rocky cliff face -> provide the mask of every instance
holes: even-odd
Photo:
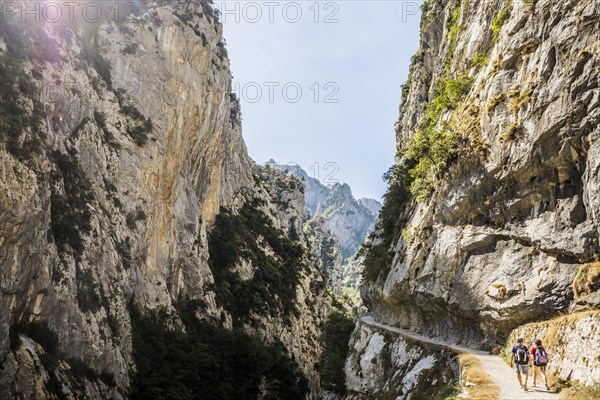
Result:
[[[349,185],[336,183],[330,187],[328,195],[325,199],[319,206],[316,215],[322,215],[325,220],[324,228],[335,236],[339,242],[341,247],[343,257],[347,259],[353,256],[359,248],[373,228],[377,214],[376,201],[371,199],[374,203],[364,200],[356,200],[353,195]],[[372,209],[364,204],[369,204]]]
[[[346,384],[349,393],[344,399],[367,399],[374,398],[395,399],[399,398],[420,399],[433,398],[446,387],[452,387],[457,374],[458,364],[455,353],[437,346],[417,342],[398,334],[364,324],[359,322],[350,342],[350,354],[345,366]]]
[[[598,2],[562,1],[427,1],[423,5],[420,49],[414,57],[409,82],[405,85],[397,130],[398,164],[389,172],[390,186],[378,225],[378,231],[365,260],[364,302],[378,319],[410,328],[425,334],[476,345],[504,343],[512,330],[524,323],[546,320],[560,312],[599,306],[595,296],[598,276],[589,265],[598,257],[598,164],[598,119],[600,115],[597,71],[599,67],[598,38]],[[574,289],[574,280],[582,274],[586,289],[582,295]]]
[[[304,183],[305,189],[304,198],[305,196],[305,207],[309,212],[311,216],[315,216],[321,209],[321,205],[325,200],[329,194],[330,191],[328,187],[315,178],[311,176],[298,165],[296,164],[280,164],[271,158],[265,165],[286,173],[300,180]]]
[[[272,196],[255,177],[241,134],[239,104],[231,94],[231,75],[218,17],[207,2],[146,1],[143,7],[123,20],[110,17],[93,24],[81,20],[23,24],[18,13],[0,26],[0,72],[5,90],[0,105],[0,359],[0,398],[126,398],[137,383],[135,354],[141,354],[139,335],[132,339],[132,313],[159,312],[171,318],[162,331],[181,330],[180,305],[185,302],[196,320],[251,335],[267,343],[282,342],[286,358],[306,377],[313,397],[320,393],[314,364],[319,357],[319,324],[328,311],[320,272],[310,262],[304,239],[298,236],[300,220],[288,216],[301,216],[304,206],[300,187]],[[235,243],[238,233],[225,230],[236,217],[254,234],[251,241]],[[277,276],[279,268],[289,268],[291,279],[277,286],[265,282],[265,264]],[[251,296],[258,306],[254,313],[238,309],[230,299]],[[278,390],[258,375],[261,394]],[[224,248],[224,241],[238,247]],[[277,204],[285,196],[286,206]]]

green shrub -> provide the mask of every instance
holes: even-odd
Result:
[[[83,270],[79,267],[77,267],[76,274],[76,279],[78,287],[77,294],[77,301],[80,309],[84,312],[89,311],[93,313],[97,312],[100,308],[102,304],[102,297],[99,291],[100,289],[98,284],[94,279],[90,270]]]
[[[323,328],[322,343],[323,352],[319,364],[319,371],[322,387],[327,390],[332,391],[342,395],[346,393],[344,365],[348,354],[350,338],[355,326],[354,321],[339,311],[333,311],[330,315]]]
[[[391,168],[383,177],[388,184],[388,190],[384,196],[384,204],[380,211],[378,226],[380,230],[379,238],[382,242],[376,245],[368,242],[361,247],[359,254],[365,257],[363,263],[364,267],[362,275],[365,280],[375,282],[379,276],[386,276],[391,267],[392,257],[392,253],[389,251],[392,246],[399,238],[403,229],[406,225],[408,221],[403,212],[411,199],[409,175],[407,170],[407,166],[402,163],[398,163],[397,165]]]
[[[376,245],[366,245],[363,250],[366,255],[364,262],[363,276],[367,281],[374,282],[377,280],[380,274],[387,275],[390,269],[391,260],[389,243],[387,241]]]
[[[458,40],[460,33],[463,29],[463,27],[460,23],[461,11],[461,7],[460,0],[454,0],[454,8],[449,18],[448,23],[449,28],[448,35],[448,49],[444,63],[447,72],[449,72],[453,61],[454,61],[454,56],[458,42]]]
[[[94,47],[92,48],[84,47],[82,50],[82,55],[85,61],[96,70],[98,74],[106,83],[108,88],[111,89],[112,88],[111,65],[109,61],[105,59],[98,48],[98,44],[94,42]]]
[[[128,213],[126,217],[126,223],[128,227],[128,228],[132,230],[136,228],[136,221],[135,214],[133,213]]]
[[[46,136],[42,129],[42,122],[45,117],[43,106],[39,100],[38,91],[30,77],[23,68],[24,61],[39,61],[31,40],[20,27],[16,27],[9,23],[2,23],[0,27],[0,36],[2,36],[7,47],[6,53],[0,56],[0,76],[2,80],[0,88],[0,144],[4,143],[8,152],[21,161],[31,160],[37,154],[41,154],[44,148]],[[33,101],[33,109],[29,111],[25,98]],[[53,47],[50,40],[47,47]]]
[[[125,269],[129,269],[132,265],[131,246],[130,240],[131,239],[127,238],[123,241],[115,241],[115,249],[119,255],[122,263],[122,265]]]
[[[426,105],[424,113],[416,133],[400,151],[398,157],[407,168],[410,191],[419,201],[426,201],[431,195],[436,181],[446,169],[459,155],[462,141],[462,137],[448,122],[438,126],[441,116],[447,111],[456,109],[472,86],[473,78],[461,73],[456,79],[441,78],[438,82],[434,95],[434,100]]]
[[[433,400],[455,400],[460,391],[454,379],[452,379],[449,383],[442,387]]]
[[[147,219],[147,215],[146,214],[142,209],[138,209],[137,211],[136,218],[138,221],[145,221]]]
[[[382,242],[376,245],[369,243],[361,247],[360,254],[365,256],[364,262],[363,279],[374,282],[381,276],[386,276],[391,267],[392,255],[388,250],[399,238],[407,222],[402,213],[413,195],[419,201],[426,201],[432,194],[436,183],[448,166],[460,156],[463,140],[462,136],[448,123],[439,124],[440,119],[445,112],[457,109],[472,86],[473,78],[461,73],[456,79],[440,78],[434,92],[434,99],[425,106],[424,114],[413,137],[406,143],[397,155],[397,163],[383,177],[388,183],[388,190],[384,198],[384,203],[379,216],[379,227],[382,231],[379,238]]]
[[[29,337],[41,346],[45,352],[54,357],[58,356],[58,336],[53,331],[49,329],[47,322],[37,321],[27,322],[23,321],[10,327],[10,347],[11,351],[15,351],[20,344],[19,334]]]
[[[105,178],[103,178],[103,182],[105,187],[106,192],[107,190],[108,195],[114,195],[116,192],[117,194],[117,189],[115,185],[107,179]]]
[[[242,400],[259,398],[262,390],[266,389],[269,399],[305,399],[308,393],[307,381],[279,341],[268,345],[239,329],[229,330],[198,319],[195,314],[199,304],[189,301],[176,304],[184,329],[173,327],[173,322],[165,311],[148,312],[144,315],[134,308],[130,309],[132,325],[133,353],[137,371],[133,377],[131,399],[195,399],[201,394],[202,399]]]
[[[228,53],[227,51],[225,39],[222,38],[217,44],[217,54],[218,58],[222,61],[228,57]]]
[[[143,147],[148,141],[148,134],[153,130],[153,125],[150,120],[146,120],[142,125],[138,125],[127,128],[127,132],[138,146]]]
[[[296,288],[299,278],[299,272],[304,266],[303,261],[304,249],[299,245],[294,243],[279,230],[273,228],[269,219],[259,208],[260,202],[256,200],[245,204],[236,215],[223,208],[217,218],[213,229],[209,235],[209,264],[215,280],[213,288],[216,294],[217,302],[231,313],[236,327],[250,320],[251,314],[289,317],[292,313],[296,312]],[[244,282],[232,268],[243,259],[250,261],[255,269],[254,277]],[[275,255],[268,255],[257,242],[257,238],[262,238]]]
[[[143,147],[148,141],[148,135],[153,129],[153,124],[151,119],[147,119],[135,106],[131,105],[125,105],[120,109],[120,113],[124,114],[136,122],[135,124],[127,127],[127,132],[134,141],[138,146]]]
[[[106,115],[104,112],[100,112],[96,110],[94,112],[94,118],[96,122],[101,129],[106,129]]]
[[[127,226],[132,230],[136,228],[136,225],[137,221],[142,221],[147,219],[146,213],[143,210],[139,209],[137,211],[133,212],[133,211],[127,214],[126,219]]]
[[[489,58],[485,52],[479,52],[474,55],[474,56],[471,62],[471,64],[480,68],[482,68],[488,64],[489,60]]]
[[[507,22],[511,15],[513,8],[512,0],[509,0],[506,6],[502,10],[497,13],[493,19],[492,24],[490,28],[493,33],[493,43],[497,43],[502,28],[506,22]]]
[[[422,3],[421,8],[422,16],[425,20],[429,20],[431,19],[434,12],[434,11],[439,10],[445,5],[443,0],[426,0]]]
[[[408,226],[403,229],[402,228],[401,235],[402,237],[407,246],[408,246],[414,241],[418,234],[417,230],[409,225]]]
[[[90,183],[85,174],[81,169],[74,152],[65,154],[55,151],[49,155],[56,165],[56,169],[52,174],[53,184],[51,188],[51,231],[59,253],[65,252],[67,245],[74,251],[75,259],[79,261],[84,250],[82,235],[88,233],[91,228],[90,222],[91,214],[88,204],[92,202],[94,198]],[[63,193],[57,191],[61,182],[64,189]]]
[[[107,118],[105,112],[100,112],[96,110],[94,113],[94,118],[97,124],[103,132],[103,136],[104,142],[110,146],[115,149],[119,149],[121,148],[120,144],[116,141],[114,136],[108,128],[106,121]]]
[[[135,43],[131,43],[133,44],[127,44],[122,51],[123,54],[135,55],[139,49],[139,44]]]
[[[120,113],[121,113],[133,119],[134,120],[145,120],[145,118],[143,115],[135,106],[131,105],[126,105],[122,107],[121,106]]]
[[[522,129],[522,126],[518,123],[511,123],[510,125],[506,127],[500,138],[502,142],[506,142],[514,140],[518,138],[520,133]]]
[[[114,314],[108,313],[107,315],[107,319],[106,321],[114,337],[118,336],[119,334],[120,328],[120,324],[118,319]]]
[[[230,121],[232,125],[232,127],[239,125],[242,121],[241,107],[240,102],[236,94],[231,92],[230,97]]]

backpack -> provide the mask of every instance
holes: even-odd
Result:
[[[521,364],[521,365],[529,363],[528,362],[528,350],[525,346],[521,345],[518,345],[517,348],[515,359],[516,364]]]
[[[535,361],[536,365],[540,366],[544,366],[547,365],[548,361],[548,356],[543,347],[538,347],[535,352]]]

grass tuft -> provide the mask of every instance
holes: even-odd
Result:
[[[581,265],[573,283],[573,290],[576,298],[589,294],[597,290],[600,286],[600,262],[594,262]]]
[[[483,400],[494,400],[498,398],[500,394],[500,389],[493,381],[487,372],[484,370],[478,357],[472,354],[463,353],[458,356],[459,364],[462,371],[462,380],[463,392],[468,392],[468,398]],[[468,381],[470,385],[468,388],[464,386]]]

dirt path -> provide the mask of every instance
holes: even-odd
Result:
[[[533,388],[533,373],[530,369],[529,385],[529,392],[523,391],[518,384],[515,372],[497,355],[491,355],[485,352],[464,347],[425,337],[403,329],[375,322],[372,317],[367,316],[362,318],[363,323],[398,333],[418,341],[444,346],[456,352],[473,354],[478,357],[483,367],[488,373],[492,379],[499,387],[501,392],[499,400],[558,400],[562,398],[556,393],[548,392],[539,382],[537,387]]]

